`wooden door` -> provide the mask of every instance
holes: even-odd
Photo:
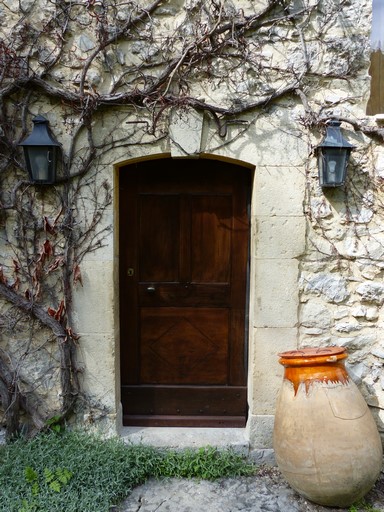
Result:
[[[124,425],[180,426],[245,426],[247,410],[246,383],[246,325],[247,275],[249,228],[248,205],[252,171],[230,164],[209,160],[176,160],[166,159],[131,165],[120,169],[120,291],[122,403]]]
[[[371,52],[369,73],[371,77],[370,92],[370,96],[367,104],[366,115],[375,115],[384,113],[384,55],[380,48],[372,52]]]

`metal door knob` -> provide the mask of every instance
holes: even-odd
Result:
[[[151,293],[155,292],[155,288],[154,286],[150,286],[148,287],[147,288],[147,292]]]

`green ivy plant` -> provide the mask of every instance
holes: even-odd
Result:
[[[26,482],[29,484],[32,497],[31,501],[24,499],[22,502],[22,507],[18,512],[38,512],[39,507],[34,498],[40,494],[41,489],[41,485],[47,486],[49,490],[55,493],[60,493],[63,487],[68,484],[74,474],[66,468],[57,468],[53,470],[49,468],[45,467],[40,475],[35,469],[30,466],[26,466],[24,473]]]

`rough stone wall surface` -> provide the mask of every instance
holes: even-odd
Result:
[[[104,235],[97,249],[84,254],[81,265],[82,285],[73,291],[73,327],[80,337],[78,357],[84,393],[96,402],[112,425],[119,424],[118,296],[117,209],[118,165],[141,159],[162,156],[223,158],[255,168],[252,205],[250,296],[249,431],[253,445],[270,448],[274,409],[282,375],[276,353],[304,346],[342,345],[349,350],[348,367],[375,414],[379,428],[383,429],[384,385],[383,278],[384,230],[382,181],[384,174],[384,149],[376,120],[364,115],[369,93],[369,43],[371,1],[298,0],[285,2],[245,1],[201,2],[197,0],[172,0],[161,2],[151,14],[145,15],[151,2],[81,2],[47,2],[43,0],[5,0],[0,7],[0,37],[28,57],[30,69],[44,80],[46,87],[35,84],[37,93],[29,98],[28,115],[45,114],[66,155],[72,154],[72,174],[89,156],[89,125],[84,125],[85,103],[103,105],[93,112],[91,120],[93,144],[97,154],[91,163],[88,180],[101,189],[106,182],[112,191],[113,202],[104,208],[98,229]],[[333,116],[343,120],[343,133],[354,146],[346,187],[329,191],[319,188],[314,147],[321,141],[325,121]],[[228,38],[228,27],[212,41],[205,34],[227,20],[227,24],[253,19],[274,4],[279,8],[268,22],[253,26],[251,20],[242,38],[233,38],[232,49],[206,56],[224,35]],[[164,82],[161,97],[148,95],[139,106],[133,94],[159,79],[167,62],[198,50],[199,59],[175,66]],[[78,200],[79,223],[89,227],[95,207],[93,192],[85,187]],[[58,27],[62,5],[71,10],[62,38]],[[137,25],[123,33],[119,30],[136,15],[143,15]],[[187,81],[173,84],[183,66],[188,68]],[[8,97],[9,113],[15,116],[19,104]],[[224,112],[214,112],[203,105],[218,105]],[[84,102],[71,109],[81,91]],[[37,38],[32,46],[23,44],[26,37]],[[131,102],[123,96],[127,89],[133,92]],[[95,421],[89,410],[82,419]],[[165,103],[171,92],[178,100]],[[243,56],[234,65],[236,51]],[[41,374],[47,374],[46,365],[41,368]],[[240,45],[247,48],[246,59]],[[225,115],[238,110],[225,121]],[[58,88],[67,94],[56,95]]]

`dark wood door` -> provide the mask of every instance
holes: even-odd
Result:
[[[209,160],[176,160],[166,159],[131,165],[120,169],[120,289],[122,403],[124,425],[183,426],[244,426],[247,412],[246,381],[246,312],[249,227],[248,204],[252,171],[230,164]]]

